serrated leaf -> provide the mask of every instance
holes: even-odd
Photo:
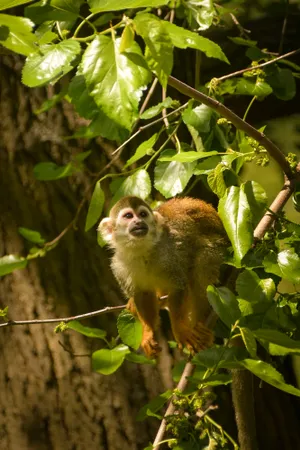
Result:
[[[257,346],[256,341],[254,336],[255,334],[249,329],[244,327],[240,327],[240,332],[245,346],[249,353],[251,357],[255,359],[256,358],[257,350]]]
[[[0,27],[4,27],[10,31],[7,33],[0,39],[0,43],[5,47],[15,52],[26,56],[33,52],[35,52],[37,48],[34,44],[36,40],[36,38],[32,31],[34,24],[31,20],[21,17],[10,15],[4,14],[0,14]]]
[[[105,338],[107,334],[106,331],[102,330],[98,328],[93,328],[84,326],[79,322],[76,320],[74,320],[67,323],[67,328],[71,329],[83,335],[92,338],[106,339]]]
[[[20,257],[17,255],[7,255],[0,258],[0,276],[2,276],[10,273],[14,270],[18,269],[22,269],[26,267],[27,265],[27,259]]]
[[[269,384],[283,391],[296,396],[300,397],[300,390],[291,385],[285,383],[283,376],[273,367],[269,364],[263,361],[250,359],[244,359],[246,360],[240,361],[240,365],[251,372],[258,377]]]
[[[93,370],[100,373],[104,375],[109,375],[115,372],[122,364],[127,354],[131,353],[130,352],[129,348],[125,345],[122,344],[112,349],[103,349],[96,351],[92,354],[92,366]]]
[[[231,186],[227,191],[225,195],[220,199],[218,211],[226,231],[233,247],[237,261],[241,261],[243,257],[251,247],[253,242],[253,228],[251,212],[246,194],[244,189],[244,185],[241,185],[241,187]]]
[[[71,63],[81,51],[80,44],[76,41],[71,39],[62,41],[57,44],[48,44],[40,47],[40,52],[30,54],[27,59],[23,68],[22,75],[22,80],[24,84],[30,87],[40,86],[55,79],[60,75],[65,74],[72,69]]]
[[[214,345],[213,347],[204,350],[195,355],[192,361],[193,364],[203,366],[207,368],[213,368],[217,366],[220,368],[225,368],[230,369],[239,368],[239,361],[243,360],[247,357],[248,353],[244,348],[240,347],[226,347],[218,346]]]
[[[120,313],[118,317],[117,324],[118,332],[123,343],[136,350],[139,348],[142,339],[142,335],[143,331],[141,322],[131,314],[128,310],[125,310]]]
[[[169,35],[164,26],[165,22],[153,15],[149,14],[138,14],[134,19],[134,24],[136,32],[144,39],[146,46],[145,53],[145,57],[149,67],[155,74],[164,88],[166,89],[168,78],[171,73],[173,65],[173,46]]]
[[[295,284],[300,284],[300,259],[298,254],[292,248],[281,251],[277,255],[272,249],[268,255],[264,257],[263,263],[266,273],[272,273],[281,277]]]
[[[236,287],[238,294],[241,298],[251,302],[272,302],[276,292],[275,282],[271,278],[265,279],[260,279],[256,272],[249,270],[244,270],[238,277],[236,283]]]
[[[130,165],[137,161],[143,157],[152,153],[153,153],[153,147],[155,144],[159,136],[159,133],[155,133],[155,134],[150,137],[150,138],[139,145],[134,154],[126,163],[124,167],[124,169]]]
[[[164,405],[171,397],[173,395],[173,391],[171,390],[167,390],[167,391],[161,394],[153,399],[147,404],[142,407],[139,411],[136,418],[137,421],[141,421],[145,420],[148,416],[147,410],[148,412],[148,410],[154,413],[161,409]]]
[[[119,48],[120,42],[120,38],[115,40],[103,35],[98,35],[91,43],[85,52],[82,59],[80,70],[84,75],[90,94],[94,99],[96,103],[106,115],[122,127],[130,130],[132,125],[138,116],[138,105],[144,89],[150,80],[150,73],[146,67],[141,51],[137,43],[134,43],[126,52],[120,53]]]
[[[71,175],[75,172],[75,169],[71,163],[64,166],[59,166],[52,162],[42,162],[35,165],[33,171],[34,177],[38,180],[45,181],[56,180],[62,178],[67,177]]]
[[[164,195],[164,197],[169,198],[174,196],[180,193],[184,190],[186,186],[193,174],[193,171],[196,165],[196,162],[184,163],[175,161],[167,162],[163,162],[157,161],[155,169],[155,179],[154,184],[156,189]],[[162,157],[167,156],[174,156],[176,152],[173,150],[166,150],[162,153]]]
[[[207,180],[209,186],[214,193],[220,198],[222,198],[225,194],[227,188],[226,183],[225,183],[223,174],[226,169],[226,166],[222,163],[220,163],[212,170],[208,173]]]
[[[149,359],[143,355],[142,354],[130,353],[131,354],[127,354],[125,358],[126,360],[136,364],[143,364],[154,365],[156,364],[156,360],[154,359]]]
[[[42,245],[45,243],[45,239],[43,238],[42,237],[40,233],[34,230],[22,227],[19,227],[18,230],[19,234],[22,236],[27,240],[34,243]]]
[[[160,162],[175,161],[184,163],[185,162],[193,162],[198,160],[201,159],[207,158],[211,156],[217,155],[218,153],[217,151],[205,152],[188,151],[184,151],[176,154],[174,156],[170,156],[160,157],[159,160]]]
[[[210,131],[211,125],[210,127],[211,118],[214,112],[211,108],[203,104],[191,109],[187,108],[182,114],[182,118],[185,124],[193,126],[199,133],[207,133]]]
[[[209,174],[212,170],[214,170],[216,166],[220,163],[221,159],[221,157],[219,156],[213,156],[209,158],[204,160],[197,164],[197,165],[194,171],[194,175],[201,175],[205,174],[205,175]]]
[[[154,8],[165,5],[170,1],[168,0],[122,0],[122,2],[119,0],[88,0],[88,3],[92,12],[95,13],[107,11],[116,11],[125,9],[138,8],[142,8],[149,7]]]
[[[259,329],[254,331],[253,330],[253,335],[259,340],[271,355],[277,355],[282,356],[293,353],[300,354],[300,341],[296,341],[292,339],[285,334],[277,330],[269,329]]]
[[[207,294],[208,300],[210,304],[216,313],[225,324],[227,327],[231,328],[240,317],[240,312],[237,300],[235,296],[229,289],[225,287],[221,287],[217,288],[210,285],[207,289]]]
[[[170,108],[175,106],[177,107],[179,106],[177,101],[172,99],[171,97],[167,97],[163,102],[161,102],[156,105],[151,107],[144,111],[144,113],[140,115],[140,119],[146,120],[150,119],[154,117],[162,112],[164,108]]]
[[[87,231],[94,226],[95,223],[97,222],[101,215],[103,208],[105,197],[104,193],[101,187],[100,182],[97,182],[95,186],[91,200],[89,206],[85,227],[85,231]]]
[[[126,25],[122,33],[121,38],[120,46],[119,50],[121,54],[123,52],[125,51],[132,46],[134,40],[135,34],[133,26],[130,22],[129,24]]]
[[[151,190],[151,181],[149,175],[146,170],[142,169],[137,171],[132,175],[127,177],[122,183],[115,193],[111,203],[117,202],[121,197],[130,195],[139,197],[145,200],[146,198],[150,196]]]
[[[191,31],[182,28],[176,25],[169,22],[165,22],[165,27],[168,32],[174,46],[184,49],[189,47],[202,51],[207,57],[211,57],[216,58],[227,63],[229,63],[227,58],[221,49],[217,44],[210,40]]]

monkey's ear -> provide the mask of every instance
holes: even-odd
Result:
[[[164,222],[165,224],[165,220],[164,218],[159,212],[155,211],[153,211],[153,213],[155,220],[156,221],[158,226],[163,226]]]
[[[101,222],[100,222],[97,230],[101,233],[103,240],[108,243],[112,243],[111,242],[113,238],[113,229],[112,220],[108,217],[103,219],[102,220]]]

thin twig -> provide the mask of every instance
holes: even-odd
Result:
[[[274,63],[282,59],[284,59],[294,55],[300,52],[300,49],[297,49],[275,58],[266,62],[256,65],[240,70],[218,78],[215,79],[218,81],[222,81],[230,78],[236,76],[241,75],[246,72],[264,67],[265,67]]]
[[[180,92],[201,102],[210,107],[232,122],[232,124],[252,137],[267,150],[272,157],[276,160],[288,178],[293,179],[294,175],[284,155],[276,145],[262,133],[250,125],[221,103],[206,95],[201,92],[194,89],[186,84],[171,76],[169,78],[169,84]]]
[[[126,305],[120,305],[122,306],[106,307],[103,309],[87,313],[74,316],[59,318],[45,319],[39,320],[28,320],[18,321],[10,320],[4,323],[0,324],[0,328],[3,327],[19,325],[24,325],[52,323],[58,323],[62,322],[67,323],[73,320],[81,320],[101,315],[112,312],[118,311],[126,308]]]

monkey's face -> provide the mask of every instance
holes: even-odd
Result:
[[[135,207],[128,205],[117,211],[117,215],[113,214],[108,218],[103,219],[99,225],[99,229],[105,241],[115,248],[119,249],[131,247],[143,249],[152,246],[158,235],[160,234],[162,217],[156,212],[154,212],[144,204],[140,204]]]

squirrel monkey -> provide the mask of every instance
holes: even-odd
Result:
[[[114,205],[109,216],[101,221],[98,228],[103,238],[114,250],[111,266],[114,274],[129,301],[127,307],[133,314],[137,315],[143,326],[142,348],[148,357],[156,357],[160,349],[155,338],[155,331],[158,327],[160,303],[159,297],[167,295],[166,306],[168,307],[173,334],[180,347],[185,345],[191,352],[197,352],[213,343],[213,335],[203,324],[210,314],[210,308],[206,293],[207,286],[218,281],[220,266],[222,262],[227,240],[220,218],[214,208],[205,202],[194,198],[174,198],[162,204],[157,210],[153,211],[148,204],[138,197],[129,196],[123,198]]]

